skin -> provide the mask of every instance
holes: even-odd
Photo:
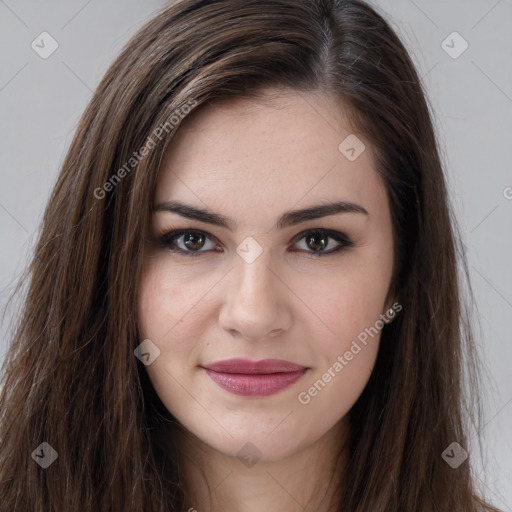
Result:
[[[298,402],[298,393],[307,391],[346,352],[364,329],[373,326],[394,301],[389,295],[393,266],[393,234],[388,199],[384,185],[375,168],[370,143],[357,133],[367,148],[355,161],[349,161],[337,147],[353,131],[339,103],[321,93],[266,90],[260,100],[234,99],[211,105],[187,118],[174,138],[162,164],[155,196],[155,206],[172,199],[222,214],[238,225],[234,231],[159,210],[153,216],[150,237],[154,242],[170,230],[193,229],[204,231],[208,237],[187,247],[184,236],[174,241],[183,250],[203,252],[198,258],[174,253],[164,245],[149,242],[139,295],[138,312],[141,339],[151,339],[161,353],[146,369],[162,402],[184,428],[178,435],[183,458],[182,470],[190,509],[201,511],[330,511],[329,502],[343,473],[344,455],[336,458],[335,453],[346,445],[347,414],[366,386],[377,356],[380,331],[345,365],[306,405]],[[242,397],[226,391],[213,382],[200,365],[237,357],[258,360],[269,358],[283,359],[310,368],[294,385],[267,397]],[[357,203],[369,213],[340,213],[277,230],[276,220],[287,211],[339,200]],[[355,245],[322,257],[310,257],[323,241],[294,238],[304,231],[321,228],[345,233]],[[256,240],[263,252],[250,264],[235,251],[248,235]],[[248,468],[236,455],[248,441],[258,449],[257,463]],[[339,246],[335,239],[326,237],[324,253]],[[336,485],[327,486],[332,476]]]

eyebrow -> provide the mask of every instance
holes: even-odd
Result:
[[[312,206],[304,209],[292,210],[284,213],[279,219],[276,225],[278,229],[282,229],[291,226],[299,224],[306,221],[343,213],[357,213],[369,216],[368,211],[363,207],[355,203],[344,201],[334,201]],[[194,207],[175,200],[171,200],[162,203],[156,206],[155,212],[168,212],[175,213],[186,218],[210,224],[228,229],[232,231],[237,228],[237,224],[223,215],[212,211],[208,209]]]

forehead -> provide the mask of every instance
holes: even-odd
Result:
[[[289,206],[304,206],[324,200],[344,200],[367,204],[375,210],[385,206],[382,195],[385,194],[381,180],[374,168],[371,146],[360,134],[356,136],[339,102],[318,93],[269,90],[258,98],[240,98],[225,100],[202,108],[184,121],[170,145],[161,166],[154,204],[175,199],[185,200],[197,206],[207,206],[219,210],[228,208],[237,210],[237,215],[246,210],[249,219],[258,208],[277,213]],[[361,154],[354,160],[347,158],[345,141]]]

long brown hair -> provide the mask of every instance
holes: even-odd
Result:
[[[27,289],[24,307],[3,364],[0,404],[0,511],[181,511],[185,504],[176,448],[162,451],[158,433],[169,418],[133,350],[139,345],[136,310],[138,280],[160,162],[182,120],[208,102],[237,96],[256,97],[263,87],[279,87],[299,91],[319,91],[339,99],[359,131],[371,141],[390,201],[395,241],[396,266],[392,286],[404,310],[383,330],[377,360],[368,385],[350,412],[350,453],[339,510],[362,512],[411,512],[496,510],[477,496],[469,459],[454,470],[441,456],[453,441],[467,449],[469,425],[477,424],[480,414],[472,328],[462,298],[463,280],[468,274],[448,196],[429,108],[417,73],[402,43],[380,14],[359,0],[178,0],[168,5],[139,30],[108,70],[83,115],[49,201],[33,259],[26,276]],[[45,441],[59,454],[55,462],[44,470],[31,455]]]

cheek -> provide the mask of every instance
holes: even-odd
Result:
[[[323,308],[323,317],[331,332],[330,335],[316,340],[316,350],[319,356],[313,372],[309,380],[302,385],[297,398],[299,404],[312,414],[321,416],[321,425],[333,424],[348,413],[363,391],[371,375],[378,352],[380,337],[384,325],[380,318],[386,288],[380,290],[372,279],[344,279],[340,277],[335,285],[325,289],[322,302],[318,301],[312,307]]]
[[[138,323],[140,336],[152,339],[156,343],[165,346],[168,340],[176,337],[176,333],[185,322],[189,322],[194,315],[198,303],[205,294],[209,285],[207,280],[193,280],[180,269],[168,264],[160,258],[152,258],[142,275],[138,298]]]
[[[351,271],[350,276],[342,272],[333,272],[328,282],[316,287],[316,292],[308,297],[307,303],[311,310],[317,312],[325,327],[326,336],[321,346],[332,355],[350,346],[351,341],[355,339],[368,328],[373,327],[383,312],[385,297],[387,290],[387,280],[380,278],[377,274],[367,267],[359,272]]]
[[[328,367],[319,370],[300,390],[297,399],[303,413],[317,418],[322,430],[334,424],[347,415],[360,396],[369,380],[377,354],[378,346],[378,336],[365,346],[356,340],[345,350],[334,356],[331,363]]]
[[[323,329],[327,334],[316,339],[317,364],[309,380],[302,385],[297,398],[300,405],[315,414],[322,414],[322,425],[333,423],[348,413],[363,391],[368,381],[374,366],[379,346],[381,332],[384,325],[380,319],[383,309],[388,283],[387,274],[383,276],[383,269],[375,266],[366,265],[361,261],[361,267],[352,266],[350,274],[340,271],[331,274],[329,282],[317,288],[317,293],[311,295],[310,308],[316,312],[328,329]]]
[[[211,290],[218,278],[214,275],[198,275],[188,270],[169,263],[164,256],[152,258],[147,265],[141,279],[138,297],[138,320],[139,336],[141,340],[149,339],[160,349],[160,356],[146,368],[152,379],[161,378],[169,380],[169,373],[177,378],[185,375],[187,369],[196,365],[201,346],[197,342],[203,338],[211,320],[210,310]]]
[[[169,269],[157,259],[151,259],[145,269],[140,282],[137,307],[139,336],[140,340],[148,339],[157,346],[160,352],[158,357],[149,365],[145,369],[155,390],[168,409],[174,411],[179,404],[178,393],[180,386],[176,383],[182,379],[187,355],[191,350],[182,326],[188,319],[187,313],[195,302],[186,292],[194,287],[184,288],[179,272],[174,269]]]
[[[177,310],[177,305],[183,304],[183,297],[179,295],[178,287],[173,286],[171,287],[165,278],[165,274],[161,270],[161,265],[154,264],[146,270],[142,276],[138,299],[138,319],[140,336],[144,338],[149,338],[156,342],[161,341],[165,334],[173,325],[173,320],[178,320],[180,317]]]
[[[166,267],[152,260],[150,267],[143,274],[139,290],[138,303],[138,316],[139,336],[141,341],[148,339],[159,349],[159,356],[145,368],[157,393],[164,402],[169,410],[175,406],[174,401],[175,394],[172,390],[177,379],[181,379],[186,364],[186,360],[193,347],[186,341],[193,338],[184,335],[182,326],[188,319],[187,313],[193,303],[184,291],[175,273],[164,272]],[[171,274],[173,279],[168,279]]]

